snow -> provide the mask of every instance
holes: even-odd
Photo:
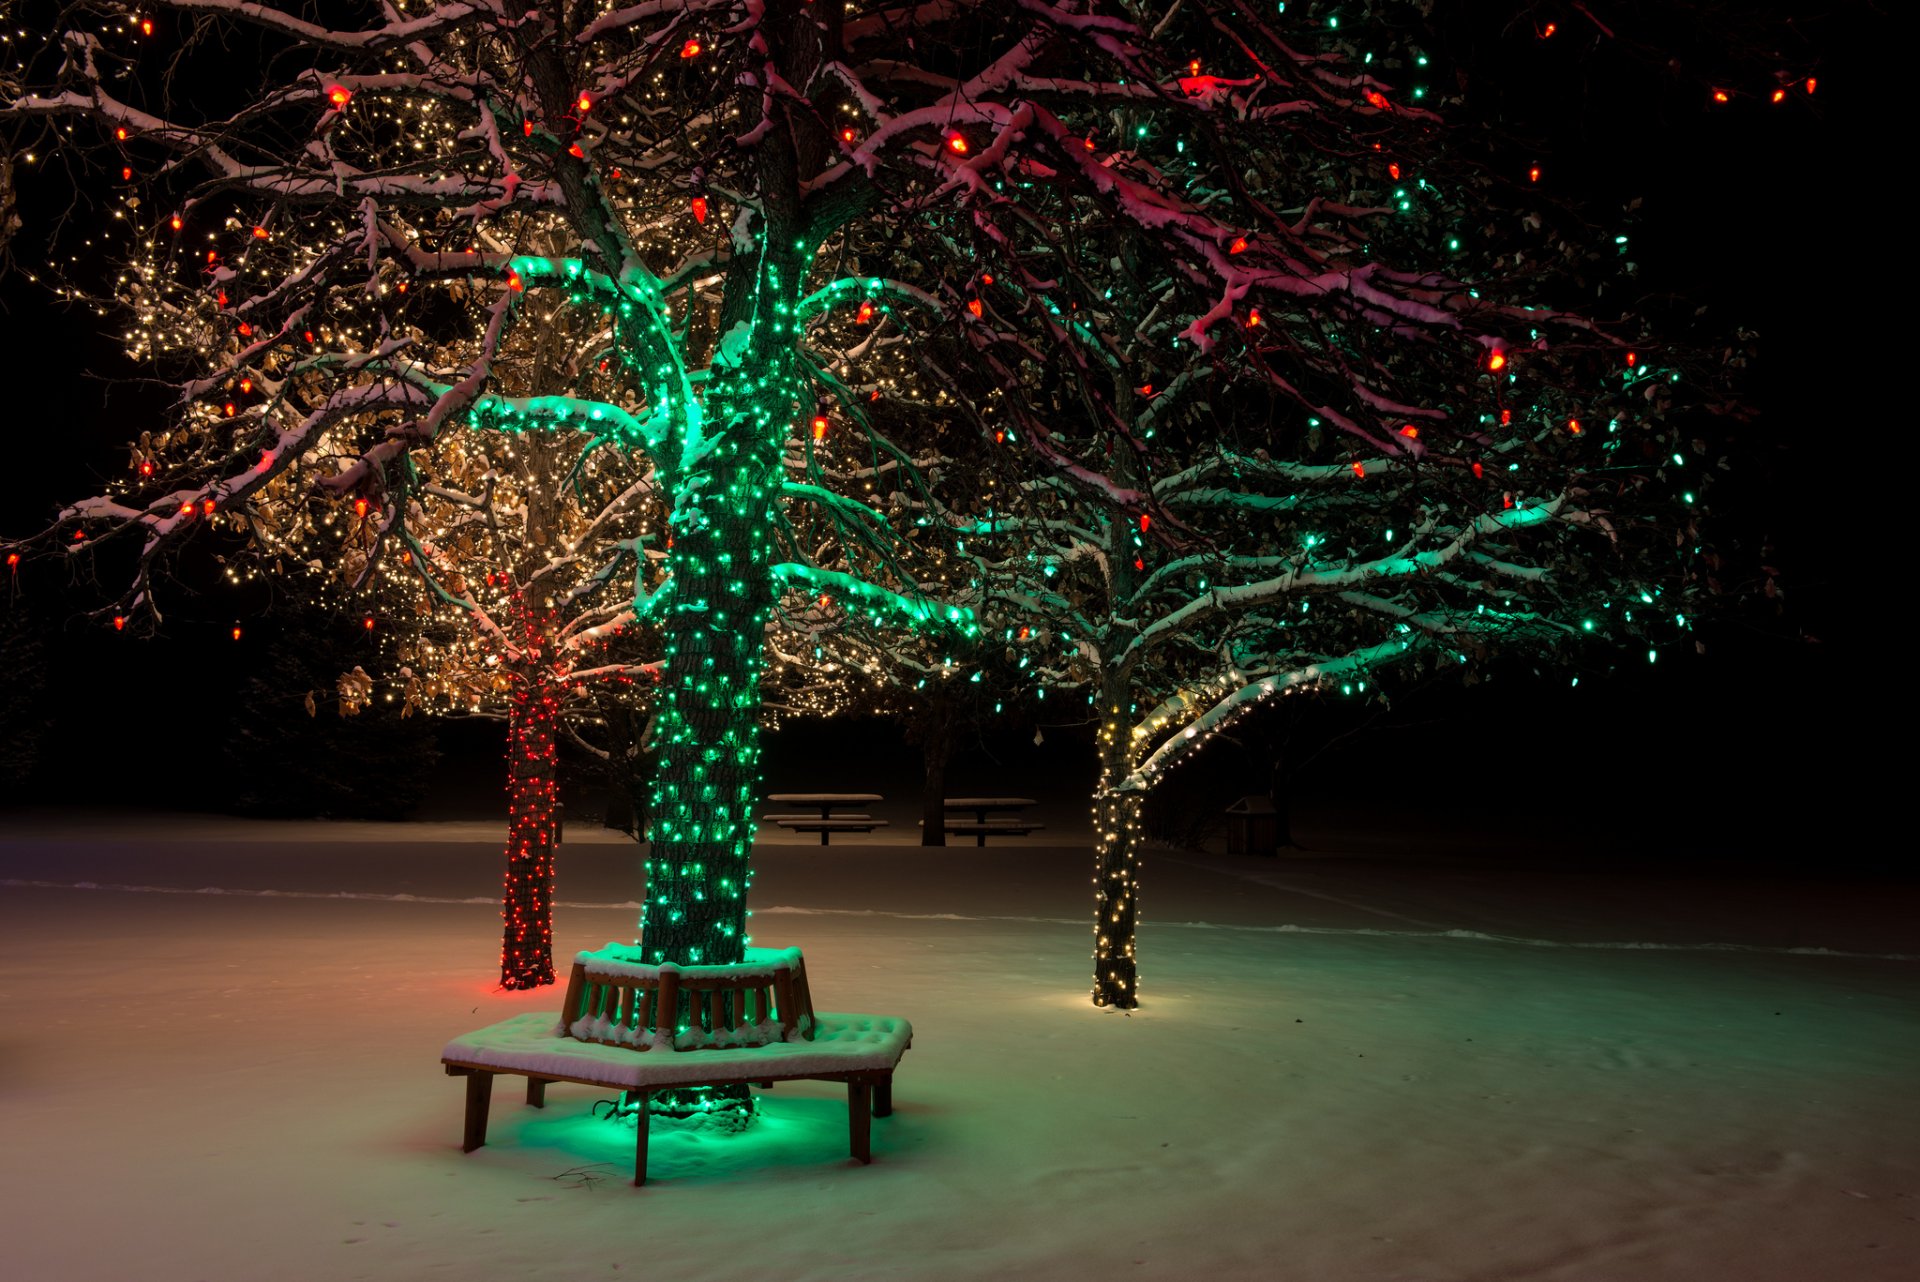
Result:
[[[442,1059],[506,1071],[588,1077],[610,1088],[645,1089],[739,1077],[773,1077],[890,1069],[911,1044],[912,1026],[904,1019],[874,1015],[818,1013],[814,1040],[775,1042],[744,1049],[726,1048],[659,1054],[558,1037],[555,1033],[556,1012],[522,1014],[453,1039],[443,1048]],[[592,1032],[607,1021],[581,1021]]]
[[[1438,1282],[1906,1282],[1920,1253],[1920,962],[1914,887],[1695,874],[1662,865],[1537,867],[1466,857],[1235,859],[1149,855],[1143,877],[1142,1008],[1129,1016],[1088,1006],[1087,849],[1068,845],[764,847],[758,854],[755,927],[764,942],[804,947],[816,1001],[911,1019],[915,1045],[895,1075],[895,1116],[874,1121],[872,1167],[848,1159],[843,1087],[783,1082],[745,1138],[654,1126],[647,1189],[629,1187],[633,1131],[591,1115],[602,1088],[555,1084],[537,1111],[500,1085],[485,1149],[460,1154],[461,1086],[436,1061],[449,1038],[518,1016],[550,1020],[559,994],[496,991],[498,832],[96,816],[79,822],[0,815],[0,1255],[11,1278],[95,1278],[759,1277],[771,1249],[790,1280],[1232,1278]],[[631,844],[580,840],[562,854],[560,952],[632,934],[639,856]],[[715,1251],[752,1224],[753,1250]]]

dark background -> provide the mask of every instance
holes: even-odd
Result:
[[[1712,110],[1694,68],[1551,48],[1463,24],[1454,55],[1479,70],[1478,102],[1535,123],[1550,185],[1611,207],[1644,198],[1634,241],[1644,289],[1708,308],[1708,324],[1757,330],[1762,358],[1744,389],[1761,416],[1746,430],[1741,471],[1718,495],[1729,535],[1782,570],[1787,612],[1746,614],[1712,629],[1707,655],[1630,656],[1612,678],[1535,678],[1523,665],[1475,688],[1410,692],[1383,714],[1331,701],[1256,724],[1169,780],[1155,810],[1168,832],[1204,838],[1225,801],[1269,786],[1274,758],[1284,756],[1298,835],[1316,849],[1477,849],[1518,858],[1711,862],[1812,871],[1904,873],[1910,862],[1867,834],[1885,825],[1904,708],[1896,654],[1880,640],[1898,593],[1865,598],[1846,573],[1855,563],[1885,560],[1870,524],[1905,429],[1889,314],[1901,216],[1887,193],[1905,167],[1892,25],[1863,8],[1842,8],[1807,34],[1821,80],[1817,96],[1773,109],[1749,98]],[[157,637],[121,636],[78,615],[100,598],[56,571],[19,578],[1,676],[9,724],[50,726],[30,767],[13,732],[5,786],[16,802],[230,809],[247,789],[244,717],[311,621],[257,613],[261,602],[179,592]],[[123,381],[136,375],[102,335],[113,322],[54,302],[26,278],[69,191],[54,170],[18,166],[25,225],[0,292],[0,356],[8,375],[6,462],[0,469],[0,534],[30,533],[63,500],[94,493],[125,473],[124,441],[155,421],[164,398]],[[420,740],[367,720],[330,733],[326,753],[367,746],[425,789],[421,817],[503,815],[498,725],[437,722],[438,769]],[[897,724],[840,720],[790,726],[771,737],[764,774],[771,790],[825,787],[911,795],[918,768]],[[948,776],[951,794],[981,789],[1084,798],[1093,773],[1085,726],[1009,724],[969,745]],[[575,770],[576,822],[597,810],[590,770]],[[355,637],[328,640],[350,657]]]

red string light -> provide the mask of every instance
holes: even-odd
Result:
[[[328,87],[327,94],[328,101],[336,108],[344,107],[351,100],[352,92],[340,84]]]
[[[965,137],[956,133],[947,136],[947,146],[955,155],[966,155],[969,150],[969,145]]]
[[[702,195],[696,195],[690,201],[691,212],[697,224],[704,225],[709,213],[708,199]]]
[[[968,311],[977,319],[983,315],[983,301],[977,298],[969,300],[967,304]]]
[[[812,435],[815,442],[820,442],[824,440],[830,428],[830,421],[827,417],[820,415],[815,415],[811,422]]]
[[[703,51],[703,47],[697,38],[689,38],[681,48],[679,56],[683,59],[689,59],[699,56]]]
[[[1489,354],[1487,360],[1487,369],[1492,372],[1498,372],[1504,368],[1507,362],[1507,358],[1504,352],[1498,349],[1494,349]]]

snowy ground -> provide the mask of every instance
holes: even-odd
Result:
[[[1155,858],[1145,884],[1144,1009],[1127,1017],[1086,1005],[1085,848],[1037,844],[940,852],[870,843],[768,846],[759,859],[759,941],[804,946],[822,1007],[907,1015],[918,1029],[868,1169],[845,1158],[844,1097],[826,1085],[781,1087],[744,1140],[655,1134],[649,1188],[627,1186],[631,1133],[588,1118],[596,1090],[557,1085],[540,1113],[500,1086],[489,1147],[459,1153],[460,1084],[441,1075],[436,1054],[449,1036],[556,998],[491,992],[497,841],[487,828],[9,817],[0,833],[0,1274],[21,1279],[565,1278],[1505,1280],[1911,1282],[1920,1253],[1920,918],[1913,890],[1423,862]],[[558,933],[564,951],[632,936],[634,847],[580,833],[564,854]]]

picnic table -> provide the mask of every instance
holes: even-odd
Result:
[[[944,806],[949,814],[945,824],[946,832],[976,836],[976,845],[984,847],[988,834],[1025,835],[1044,826],[1020,817],[1017,813],[1036,804],[1035,799],[1019,797],[961,797],[945,799]],[[973,820],[953,818],[953,812],[972,812]],[[997,818],[991,816],[1005,812],[1013,817]]]
[[[829,845],[832,832],[871,831],[878,827],[887,826],[887,821],[864,814],[851,814],[834,817],[834,808],[878,802],[884,799],[880,794],[862,793],[784,793],[768,795],[767,800],[771,803],[818,808],[819,816],[774,814],[762,816],[764,820],[792,831],[819,833],[821,846]]]

